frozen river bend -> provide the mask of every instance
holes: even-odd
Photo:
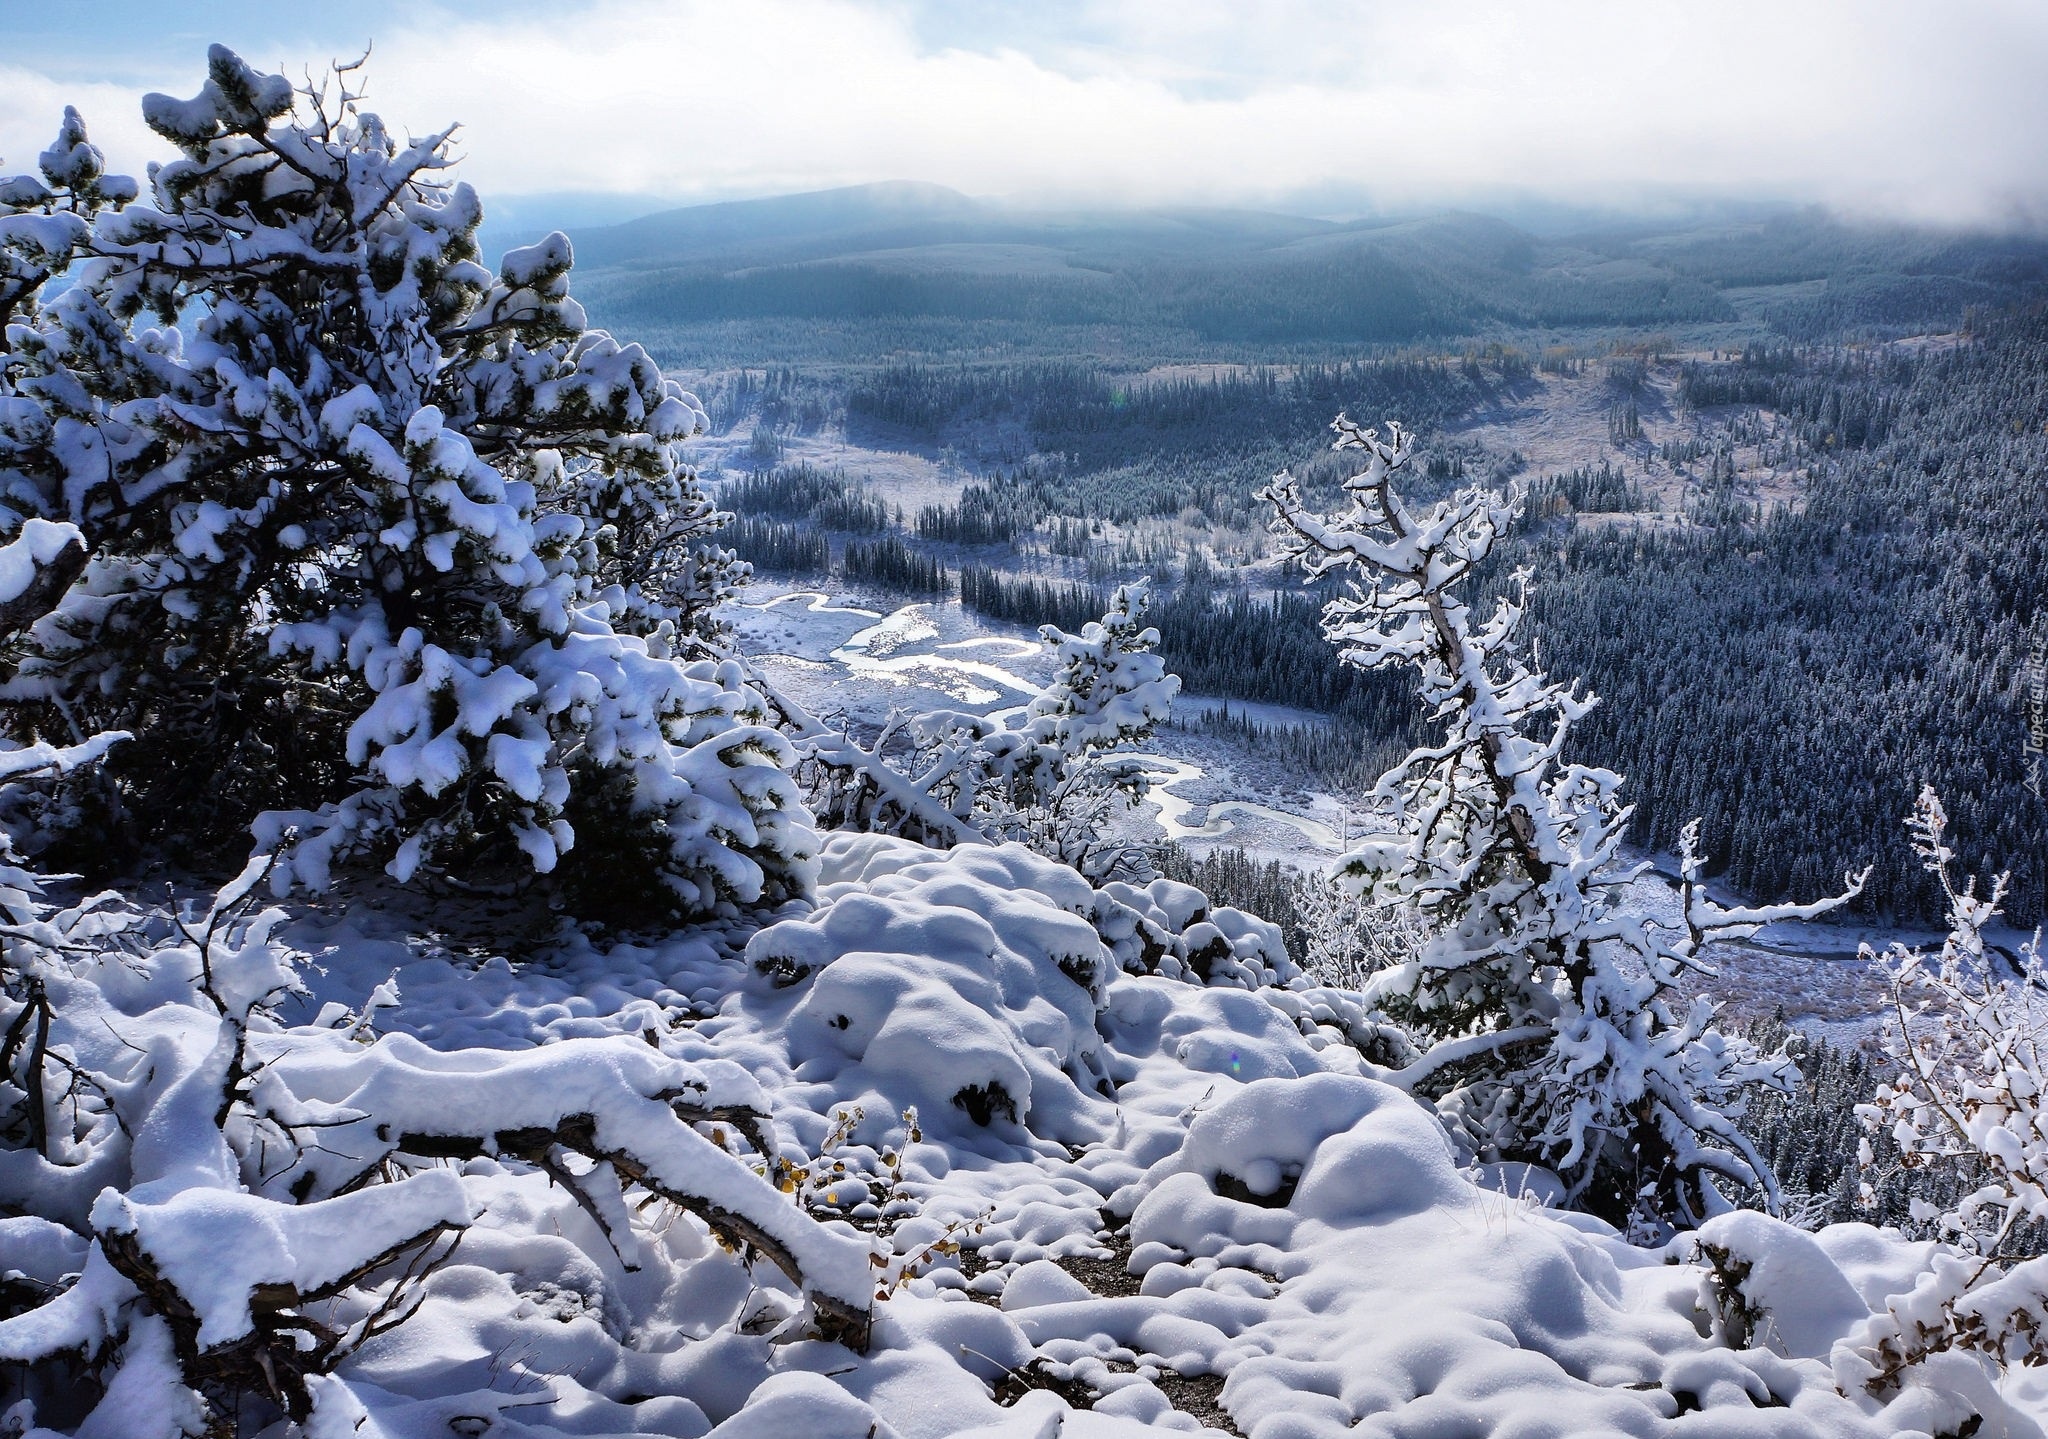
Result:
[[[1038,692],[1051,670],[1050,647],[1020,626],[993,626],[953,602],[873,605],[808,590],[775,591],[760,585],[762,597],[727,606],[743,649],[795,698],[822,716],[840,715],[856,726],[877,727],[893,709],[952,708],[990,714],[1023,704]],[[1244,849],[1260,858],[1307,863],[1336,857],[1347,822],[1342,801],[1335,795],[1293,787],[1283,802],[1252,756],[1206,736],[1167,732],[1157,737],[1142,759],[1152,776],[1152,794],[1144,808],[1158,836],[1181,841],[1199,853],[1215,847]],[[1317,715],[1256,705],[1258,717],[1275,722],[1320,723]],[[1217,703],[1185,694],[1175,707],[1182,714]]]

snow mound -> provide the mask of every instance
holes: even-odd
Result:
[[[1197,983],[1249,989],[1293,980],[1298,974],[1276,925],[1230,907],[1216,906],[1199,890],[1172,880],[1157,879],[1142,887],[1118,881],[1104,884],[1089,912],[1123,969],[1135,973],[1153,973]]]
[[[1712,1218],[1697,1231],[1693,1239],[1713,1270],[1709,1300],[1737,1343],[1758,1345],[1789,1356],[1820,1359],[1870,1317],[1871,1310],[1816,1237],[1758,1212],[1736,1211]]]
[[[1193,1240],[1177,1245],[1185,1252],[1201,1252],[1231,1241],[1237,1224],[1262,1225],[1252,1214],[1232,1222],[1232,1212],[1195,1199],[1189,1178],[1229,1205],[1287,1209],[1291,1215],[1331,1223],[1413,1214],[1437,1205],[1454,1208],[1471,1203],[1471,1186],[1456,1170],[1443,1130],[1411,1097],[1387,1085],[1361,1077],[1326,1073],[1297,1078],[1256,1080],[1195,1118],[1178,1153],[1153,1168],[1142,1183],[1131,1232],[1139,1243]],[[1189,1219],[1202,1212],[1217,1215],[1221,1230],[1205,1233]]]
[[[1080,1142],[1100,1135],[1110,1086],[1096,1024],[1111,961],[1090,923],[1059,902],[1081,907],[1092,892],[1080,877],[1015,845],[961,848],[942,856],[904,840],[835,837],[825,847],[820,905],[812,915],[763,929],[747,944],[746,961],[771,989],[797,992],[786,1026],[798,1077],[828,1084],[840,1101],[900,1110],[916,1106],[927,1127],[943,1133],[961,1117],[974,1124],[1016,1123],[1045,1138]]]

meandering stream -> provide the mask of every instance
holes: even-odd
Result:
[[[1012,667],[1044,658],[1048,648],[1042,641],[1007,635],[979,635],[943,640],[940,622],[956,623],[961,614],[922,602],[902,605],[889,613],[833,601],[822,591],[798,590],[732,608],[764,616],[780,607],[798,605],[802,623],[764,637],[769,647],[755,649],[757,659],[784,664],[828,685],[835,674],[896,686],[923,686],[977,711],[998,713],[1038,695],[1041,686]],[[1153,776],[1147,803],[1157,809],[1157,822],[1167,839],[1214,842],[1237,833],[1247,823],[1265,821],[1290,828],[1300,836],[1305,860],[1339,852],[1340,833],[1327,821],[1246,800],[1229,799],[1206,802],[1193,796],[1210,776],[1205,766],[1185,758],[1148,751],[1135,757]],[[845,632],[846,616],[872,622]]]

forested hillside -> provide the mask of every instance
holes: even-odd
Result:
[[[1779,211],[1539,236],[1486,216],[1458,213],[1345,222],[1232,210],[1053,213],[1011,208],[931,186],[879,185],[679,211],[574,233],[593,315],[650,337],[660,358],[675,365],[864,364],[907,351],[949,360],[1024,355],[1143,362],[1164,359],[1317,359],[1367,346],[1613,331],[1769,333],[1804,342],[1947,327],[1968,307],[2012,305],[2048,279],[2048,249],[2039,240],[1843,222],[1816,211]]]
[[[1912,362],[1725,365],[1710,387],[1775,411],[1808,441],[1804,506],[1757,517],[1736,507],[1684,530],[1643,534],[1622,526],[1572,530],[1546,565],[1537,600],[1547,661],[1588,680],[1607,702],[1584,723],[1587,752],[1634,777],[1638,839],[1668,847],[1687,818],[1703,815],[1706,846],[1739,885],[1772,896],[1822,882],[1859,862],[1877,862],[1876,889],[1901,911],[1924,917],[1938,907],[1939,891],[1914,863],[1880,841],[1923,782],[1943,792],[1976,869],[2013,872],[2014,914],[2033,923],[2048,885],[2048,805],[2026,788],[2024,701],[2030,638],[2043,635],[2048,594],[2048,320],[2039,311],[1990,324],[1974,342]]]
[[[2037,918],[2048,854],[2048,807],[2025,788],[2024,667],[2048,558],[2048,319],[2027,310],[1980,318],[1962,343],[1931,348],[1762,345],[1659,362],[1590,360],[1607,379],[1576,384],[1611,409],[1598,464],[1552,472],[1475,437],[1477,422],[1541,409],[1527,356],[1502,348],[1454,359],[1390,359],[1135,382],[1077,363],[992,367],[894,366],[845,381],[845,433],[873,445],[926,445],[980,474],[950,505],[923,506],[904,525],[952,566],[963,603],[994,619],[1074,625],[1100,610],[1111,581],[1143,571],[1162,581],[1152,608],[1166,654],[1193,691],[1337,714],[1350,740],[1316,744],[1325,781],[1354,782],[1378,772],[1353,757],[1420,740],[1426,731],[1370,677],[1327,667],[1312,595],[1274,591],[1250,487],[1290,463],[1313,493],[1329,495],[1344,466],[1300,442],[1333,413],[1400,415],[1422,433],[1421,492],[1441,494],[1476,477],[1521,478],[1531,502],[1481,585],[1494,594],[1518,564],[1537,577],[1532,620],[1544,654],[1605,698],[1579,732],[1584,757],[1630,774],[1635,843],[1662,849],[1697,815],[1708,861],[1746,891],[1779,897],[1874,861],[1863,909],[1927,920],[1937,907],[1928,879],[1887,841],[1920,784],[1932,781],[1948,796],[1973,867],[2014,872],[2014,915]],[[1629,418],[1648,412],[1663,439],[1626,435]],[[727,492],[743,515],[757,489]]]
[[[946,446],[984,469],[1038,462],[1032,501],[1045,515],[1130,522],[1145,515],[1174,515],[1191,505],[1211,519],[1244,527],[1253,517],[1252,487],[1299,452],[1299,435],[1317,429],[1339,410],[1405,415],[1433,429],[1485,402],[1491,394],[1487,376],[1443,361],[1390,359],[1296,367],[1281,376],[1265,370],[1137,384],[1080,364],[963,368],[895,367],[852,381],[845,400],[848,436],[886,443]]]

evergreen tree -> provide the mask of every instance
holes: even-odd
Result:
[[[1040,634],[1056,651],[1059,667],[1046,687],[1020,714],[986,716],[942,710],[911,717],[894,716],[869,748],[828,730],[778,696],[806,757],[818,771],[816,810],[833,827],[896,833],[934,844],[1018,840],[1095,878],[1139,864],[1135,849],[1111,831],[1110,820],[1147,791],[1146,770],[1116,751],[1147,738],[1168,715],[1180,685],[1157,654],[1158,632],[1146,625],[1144,586],[1117,589],[1102,617],[1069,634],[1045,625]]]
[[[104,174],[74,113],[36,179],[0,181],[0,297],[11,319],[0,361],[0,537],[43,519],[78,527],[77,574],[54,604],[12,635],[6,723],[14,740],[117,727],[138,737],[109,761],[106,805],[139,832],[215,855],[259,816],[267,841],[297,835],[277,880],[324,885],[335,862],[376,855],[402,880],[429,866],[477,880],[553,872],[583,840],[582,892],[595,880],[682,912],[774,901],[804,888],[814,839],[759,699],[715,653],[685,661],[716,629],[711,610],[746,574],[710,537],[724,520],[676,451],[704,423],[701,409],[638,348],[591,329],[568,291],[571,249],[561,234],[507,254],[495,274],[477,262],[478,197],[447,177],[449,131],[404,144],[358,101],[349,67],[302,93],[216,46],[197,97],[147,96],[144,117],[183,157],[153,169],[147,204]],[[40,301],[38,275],[71,283]]]

